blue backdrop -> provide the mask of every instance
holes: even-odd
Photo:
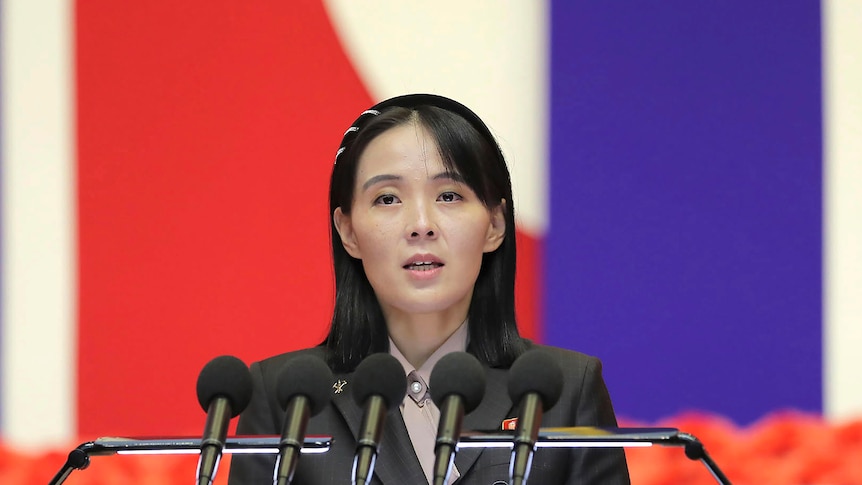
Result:
[[[822,408],[821,233],[821,97],[820,6],[818,2],[653,2],[633,8],[629,2],[576,2],[552,1],[551,224],[546,246],[546,341],[601,356],[618,414],[651,421],[690,408],[716,411],[744,425],[779,407],[821,412]]]

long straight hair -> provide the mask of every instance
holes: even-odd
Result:
[[[332,217],[336,207],[349,216],[352,206],[357,168],[360,156],[373,139],[392,128],[414,122],[424,127],[435,141],[446,169],[459,175],[490,211],[502,204],[506,227],[503,242],[495,251],[484,254],[468,311],[469,351],[481,361],[492,367],[507,367],[525,350],[516,325],[514,302],[516,251],[514,212],[510,175],[499,146],[485,124],[469,109],[450,99],[433,95],[407,95],[385,101],[362,114],[347,132],[338,153],[330,182],[330,204],[331,238],[336,287],[335,307],[329,332],[323,343],[329,350],[330,365],[338,372],[351,372],[363,358],[373,353],[388,351],[389,339],[383,313],[360,260],[351,257],[344,248]]]

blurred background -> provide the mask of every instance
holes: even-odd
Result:
[[[776,483],[821,483],[826,470],[845,470],[830,483],[862,483],[862,469],[848,458],[862,449],[862,194],[857,187],[862,177],[862,3],[856,1],[732,2],[402,1],[281,0],[232,1],[0,0],[0,129],[2,269],[0,285],[0,478],[20,462],[102,435],[198,435],[205,419],[193,391],[198,372],[213,357],[227,353],[251,361],[319,343],[327,329],[333,294],[329,252],[328,177],[342,133],[361,111],[384,98],[410,92],[432,92],[455,98],[477,111],[498,137],[512,170],[519,230],[517,309],[522,333],[532,339],[598,356],[622,423],[688,426],[711,436],[726,462],[753,462],[753,435],[772,443],[772,470],[796,466],[815,449],[828,449],[809,475],[787,472]],[[651,483],[648,472],[632,457],[635,483]],[[62,454],[40,464],[52,472],[62,464]],[[790,459],[789,449],[812,448]]]

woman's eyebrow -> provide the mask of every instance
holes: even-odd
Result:
[[[466,182],[464,178],[459,174],[455,172],[441,172],[431,178],[434,180],[448,179],[458,183],[465,184]]]
[[[368,179],[362,186],[363,191],[378,183],[386,181],[399,181],[403,179],[402,176],[391,174],[382,174],[380,175],[376,175]],[[455,182],[463,184],[466,183],[465,179],[459,174],[455,172],[441,172],[431,177],[434,180],[451,180]]]
[[[380,174],[382,175],[377,175],[370,178],[362,185],[362,190],[366,190],[373,185],[381,182],[386,181],[401,180],[402,178],[401,176],[389,174]]]

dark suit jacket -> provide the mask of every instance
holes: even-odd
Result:
[[[324,454],[306,454],[301,457],[292,483],[298,485],[349,484],[356,442],[363,411],[353,400],[351,390],[352,374],[335,374],[334,379],[348,382],[339,394],[333,390],[333,402],[308,422],[307,435],[326,435],[334,438],[330,451]],[[543,414],[542,427],[571,426],[615,427],[616,422],[609,395],[601,375],[601,362],[596,358],[564,349],[528,344],[546,350],[559,362],[564,374],[564,386],[559,403]],[[540,448],[535,453],[528,483],[539,485],[574,484],[629,484],[629,478],[624,453],[619,449],[562,449]],[[251,365],[255,393],[249,406],[240,417],[236,435],[280,435],[285,414],[277,403],[275,389],[278,372],[288,360],[305,352],[326,357],[322,347],[279,355]],[[395,412],[389,414],[385,423],[372,483],[379,485],[399,485],[427,483],[400,414]],[[509,397],[507,387],[507,369],[486,368],[486,392],[478,408],[464,418],[463,430],[500,431],[503,420],[517,416],[518,410]],[[465,448],[457,452],[455,464],[461,475],[458,485],[508,484],[510,449]],[[256,485],[272,483],[275,455],[233,455],[229,485]]]

